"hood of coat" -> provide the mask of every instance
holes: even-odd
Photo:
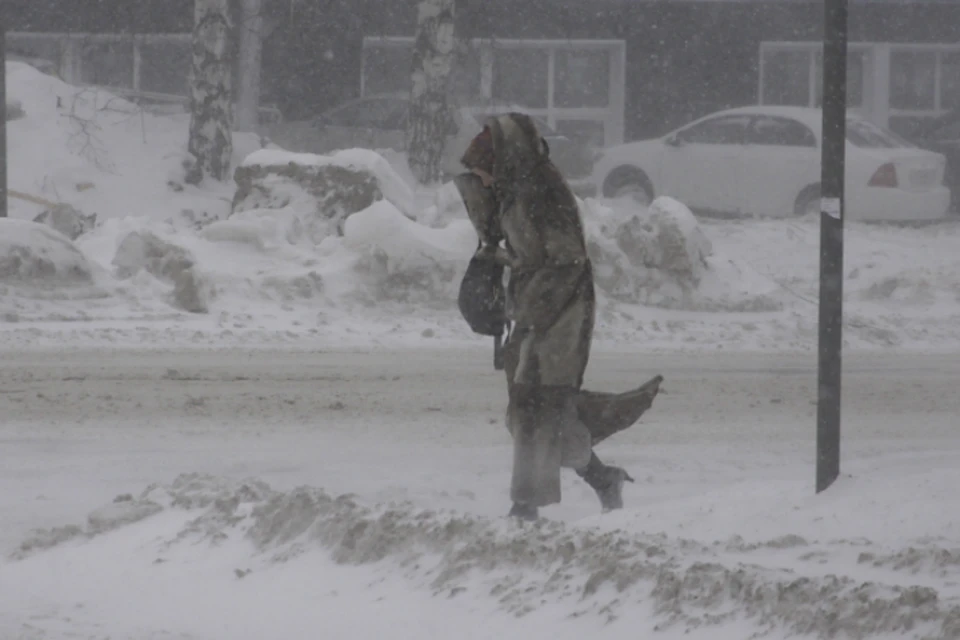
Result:
[[[549,160],[549,148],[539,132],[533,119],[524,114],[513,112],[489,118],[486,122],[491,134],[494,160],[493,175],[496,184],[502,187],[526,178],[542,163]]]

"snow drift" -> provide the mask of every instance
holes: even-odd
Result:
[[[161,563],[179,548],[204,548],[213,555],[229,541],[242,541],[243,558],[235,545],[229,553],[243,567],[235,570],[235,578],[254,580],[320,551],[342,566],[377,565],[386,573],[403,576],[413,587],[443,598],[467,597],[494,602],[501,611],[521,618],[548,604],[561,604],[575,618],[592,617],[610,623],[637,607],[652,607],[651,630],[691,631],[718,628],[732,622],[748,622],[759,637],[801,634],[815,638],[869,638],[892,634],[947,640],[960,634],[960,602],[939,598],[936,588],[857,581],[850,577],[799,575],[788,569],[764,568],[750,563],[749,552],[795,548],[816,554],[816,545],[796,535],[751,546],[736,540],[711,545],[659,535],[570,527],[547,521],[526,525],[455,513],[424,510],[404,502],[364,506],[350,496],[332,496],[322,490],[304,486],[282,493],[258,479],[235,481],[192,472],[178,477],[171,484],[150,486],[137,496],[125,495],[90,514],[87,525],[35,531],[12,556],[22,562],[61,545],[95,539],[167,512],[181,524],[170,536],[154,537],[141,551]],[[875,564],[896,559],[873,557]]]
[[[291,209],[301,220],[314,243],[319,244],[327,235],[342,234],[344,221],[348,216],[365,209],[385,198],[402,211],[411,216],[413,197],[411,191],[385,159],[371,151],[351,149],[328,156],[284,152],[275,150],[263,150],[250,154],[235,171],[236,190],[232,208],[233,214],[250,210]]]
[[[8,284],[42,288],[59,287],[68,287],[91,284],[93,280],[91,266],[85,257],[68,238],[45,225],[13,219],[0,219],[0,282]]]
[[[385,159],[373,152],[354,150],[339,152],[329,157],[264,149],[251,155],[236,172],[238,187],[234,203],[234,215],[255,212],[259,226],[270,209],[284,217],[288,239],[305,235],[317,246],[332,236],[343,236],[343,246],[361,254],[355,267],[367,289],[367,301],[398,301],[452,309],[458,283],[477,241],[457,192],[449,183],[437,191],[432,207],[414,216],[411,191]],[[703,288],[701,283],[722,280],[728,273],[714,274],[728,264],[715,252],[690,211],[675,199],[659,198],[647,211],[610,208],[596,201],[580,203],[600,290],[619,301],[680,309],[776,310],[780,304],[769,295],[777,288],[768,282],[760,294],[729,291],[727,296]],[[246,218],[236,227],[232,220],[216,223],[206,237],[224,237],[230,227],[235,238],[257,236]],[[277,241],[275,229],[267,233]]]
[[[325,156],[286,153],[249,134],[235,134],[236,183],[185,184],[187,115],[155,115],[101,89],[72,87],[23,63],[8,63],[8,95],[23,106],[23,116],[9,122],[10,187],[37,198],[11,200],[11,216],[21,220],[38,220],[76,240],[75,246],[96,269],[94,288],[42,298],[5,302],[21,320],[151,319],[191,324],[191,332],[214,342],[236,330],[255,332],[268,340],[317,334],[338,341],[346,334],[415,338],[428,328],[458,342],[473,337],[456,312],[455,290],[476,243],[461,201],[451,184],[428,190],[414,185],[398,153],[352,149]],[[817,283],[815,233],[809,221],[712,222],[695,219],[680,202],[662,197],[645,210],[620,201],[590,200],[580,203],[599,290],[598,339],[686,347],[810,348],[815,335]],[[936,345],[958,341],[956,224],[927,229],[871,229],[857,224],[850,227],[847,336],[853,346]],[[186,251],[188,260],[141,257],[135,269],[128,250],[139,241],[168,256]],[[163,264],[184,264],[176,276]],[[22,327],[20,340],[33,340]]]
[[[720,311],[772,311],[782,307],[776,296],[779,287],[755,273],[749,266],[718,254],[689,209],[677,200],[660,196],[647,208],[625,207],[623,202],[602,203],[593,199],[582,203],[589,249],[598,286],[607,295],[620,301],[674,309]]]
[[[155,220],[180,219],[216,219],[225,217],[229,211],[232,192],[227,185],[206,184],[199,188],[184,184],[189,115],[183,114],[160,116],[141,110],[137,105],[101,89],[72,86],[25,63],[9,61],[6,65],[8,99],[22,105],[23,116],[8,123],[8,153],[17,160],[9,165],[9,187],[18,191],[68,205],[101,221],[130,216],[146,216]],[[258,138],[251,134],[234,134],[235,164],[261,146]],[[32,220],[44,207],[18,199],[11,199],[11,216]]]

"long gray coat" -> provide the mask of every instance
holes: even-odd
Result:
[[[630,427],[648,410],[659,391],[662,376],[656,376],[644,384],[624,392],[618,393],[593,391],[581,388],[577,396],[577,411],[580,419],[590,432],[591,445],[595,446],[612,435]],[[500,209],[493,189],[483,187],[480,178],[470,172],[455,177],[454,182],[466,207],[468,215],[483,245],[495,246],[502,241],[503,235],[499,225]],[[513,340],[507,346],[504,357],[508,386],[512,385],[519,364],[520,340]]]
[[[549,157],[549,150],[529,116],[512,113],[488,119],[485,132],[475,143],[487,143],[488,149],[469,148],[463,162],[469,168],[491,172],[498,210],[496,225],[507,247],[487,246],[488,256],[511,269],[507,289],[507,316],[513,323],[505,354],[510,399],[506,423],[514,438],[514,459],[511,495],[514,502],[543,507],[560,501],[560,466],[584,469],[591,457],[591,436],[577,416],[577,398],[589,357],[595,311],[594,283],[579,210],[573,193]],[[486,167],[478,165],[473,156],[488,160]]]

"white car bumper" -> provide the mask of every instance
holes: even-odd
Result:
[[[922,192],[912,192],[895,188],[868,187],[857,193],[849,203],[846,215],[849,220],[899,222],[927,221],[940,219],[946,217],[950,202],[950,192],[947,187],[941,186],[931,190]]]

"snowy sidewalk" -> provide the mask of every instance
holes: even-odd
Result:
[[[530,530],[503,521],[509,462],[509,439],[502,425],[502,381],[484,349],[293,353],[273,351],[11,353],[0,362],[0,437],[6,454],[0,472],[0,542],[6,552],[26,541],[41,545],[0,566],[0,636],[51,640],[70,637],[235,639],[339,637],[442,638],[454,627],[466,638],[680,637],[717,639],[823,637],[845,627],[855,638],[955,638],[958,600],[960,441],[956,428],[960,366],[953,357],[851,356],[846,362],[843,478],[827,494],[813,496],[814,362],[810,357],[762,355],[634,356],[598,351],[586,380],[594,388],[621,389],[656,372],[665,374],[664,393],[639,425],[602,446],[599,454],[630,469],[639,482],[627,488],[625,511],[600,516],[594,495],[572,473],[564,477],[564,503],[544,511],[554,523]],[[38,538],[30,528],[81,527]]]

